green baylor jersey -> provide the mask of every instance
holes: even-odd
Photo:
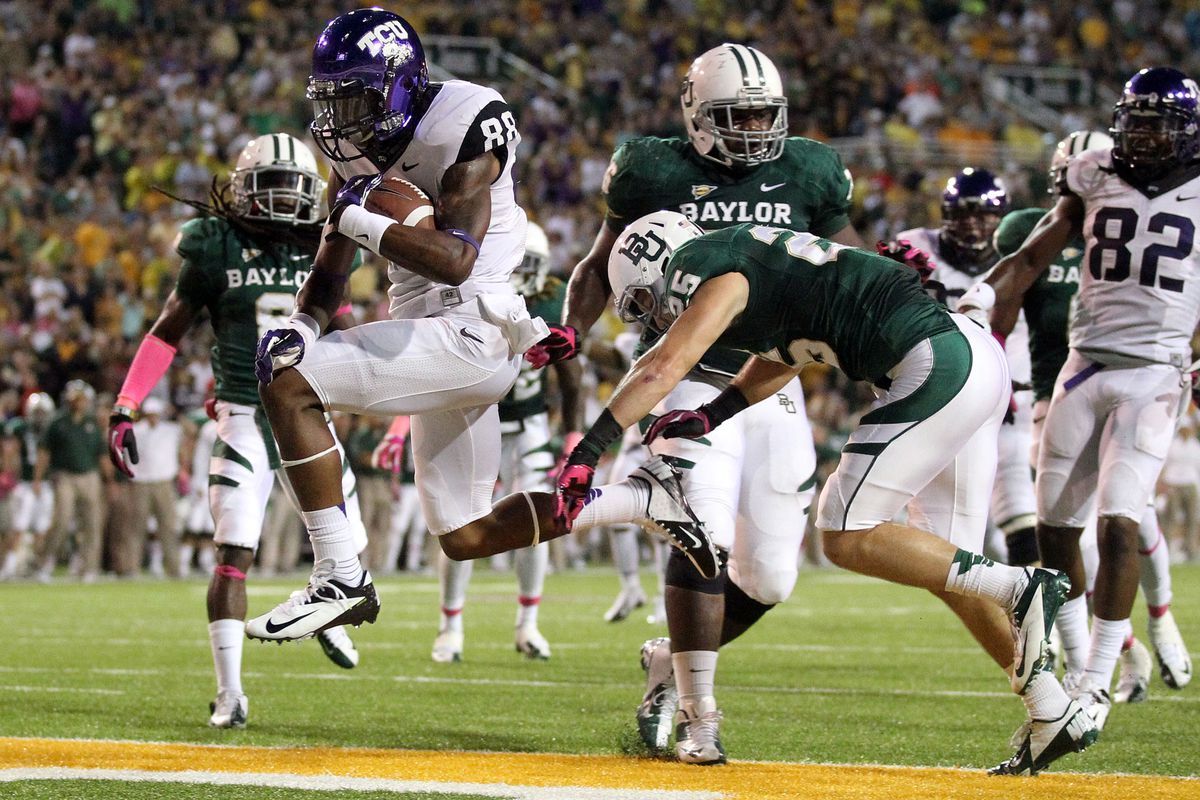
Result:
[[[33,480],[36,461],[41,432],[33,428],[24,417],[14,417],[3,424],[3,436],[15,439],[19,446],[20,480],[28,482]]]
[[[522,359],[519,373],[511,390],[497,405],[501,422],[519,421],[548,410],[546,391],[545,369],[536,368]],[[543,291],[538,296],[525,298],[530,316],[551,320],[561,319],[566,293],[566,283],[551,275],[547,280]]]
[[[750,169],[730,170],[698,156],[688,139],[644,137],[627,142],[616,150],[604,179],[603,189],[608,205],[606,224],[616,232],[641,216],[661,210],[679,211],[707,232],[743,223],[753,223],[809,232],[826,238],[848,226],[852,179],[835,150],[821,143],[800,137],[788,138],[781,157]],[[729,375],[736,374],[747,355],[715,347],[700,361],[703,369]],[[649,335],[642,340],[642,351],[654,343]]]
[[[878,382],[918,343],[937,334],[958,330],[948,311],[925,292],[916,271],[884,257],[833,243],[807,233],[745,223],[706,234],[681,245],[670,258],[664,271],[668,307],[681,312],[702,282],[729,272],[741,273],[750,284],[747,306],[715,343],[794,366],[812,362],[836,365],[852,379]]]
[[[176,248],[183,261],[176,287],[176,295],[193,309],[208,308],[215,336],[212,358],[218,400],[258,406],[258,382],[253,369],[256,348],[260,336],[290,316],[294,309],[296,293],[307,277],[314,257],[296,246],[280,245],[265,247],[240,234],[225,219],[206,217],[188,221],[181,229]],[[361,255],[355,255],[355,267],[361,263]]]
[[[1031,363],[1031,381],[1035,400],[1050,399],[1059,372],[1068,355],[1068,332],[1071,304],[1079,288],[1080,266],[1084,252],[1084,241],[1080,238],[1070,243],[1027,291],[1023,300],[1023,308],[1029,329],[1029,344]],[[1019,248],[1046,213],[1046,209],[1032,208],[1012,212],[1004,217],[995,234],[996,249],[1000,256],[1007,256]]]

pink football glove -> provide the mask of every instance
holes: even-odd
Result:
[[[562,529],[569,529],[582,510],[588,499],[596,469],[590,465],[569,463],[560,473],[556,482],[557,486],[555,516],[556,524]]]
[[[935,265],[930,260],[929,255],[922,250],[913,246],[908,240],[895,240],[890,242],[878,241],[876,245],[877,254],[888,258],[910,267],[918,272],[922,285],[926,282],[935,270]]]
[[[529,349],[524,355],[525,360],[536,368],[542,368],[548,365],[573,358],[578,352],[580,336],[578,331],[571,326],[551,323],[547,325],[551,333]]]

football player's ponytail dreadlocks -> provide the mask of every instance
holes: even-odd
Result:
[[[324,223],[287,225],[256,221],[247,219],[236,212],[230,197],[230,182],[220,183],[213,177],[208,203],[180,197],[160,187],[153,187],[156,191],[175,201],[188,205],[204,215],[218,217],[227,221],[238,235],[252,240],[256,244],[269,247],[277,245],[297,247],[311,255],[315,255],[319,246]]]

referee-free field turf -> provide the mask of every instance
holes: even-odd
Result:
[[[514,579],[479,566],[468,598],[464,662],[440,666],[428,658],[438,619],[436,579],[403,577],[378,581],[383,608],[378,623],[353,631],[363,662],[354,670],[339,670],[312,641],[276,646],[246,641],[244,684],[251,704],[245,731],[207,729],[208,704],[215,694],[204,612],[205,581],[0,585],[0,798],[322,798],[333,788],[358,800],[379,797],[677,798],[758,797],[1017,797],[1038,794],[1089,797],[1200,797],[1200,781],[1138,778],[1200,774],[1200,681],[1180,692],[1167,689],[1155,673],[1149,703],[1115,707],[1099,744],[1056,765],[1055,773],[1108,773],[1102,776],[1047,774],[1035,780],[983,778],[981,771],[1009,756],[1008,739],[1025,715],[1006,680],[946,609],[928,594],[832,570],[803,570],[793,597],[721,654],[717,678],[724,744],[733,763],[717,768],[688,767],[644,757],[634,733],[633,712],[643,689],[637,653],[643,640],[666,632],[639,613],[621,624],[605,624],[600,617],[616,592],[616,578],[605,569],[550,576],[539,621],[554,650],[549,662],[529,662],[513,651]],[[1174,613],[1194,652],[1200,639],[1200,567],[1176,567]],[[251,614],[269,609],[305,579],[256,581],[250,576]],[[1138,636],[1145,638],[1145,611],[1139,600],[1133,621]],[[870,764],[944,769],[895,770]]]

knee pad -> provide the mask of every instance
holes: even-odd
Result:
[[[724,593],[726,581],[725,556],[724,551],[718,551],[720,558],[720,569],[715,578],[705,579],[697,571],[695,567],[679,549],[671,548],[665,571],[665,582],[667,586],[712,595],[720,595]]]
[[[747,595],[732,579],[726,580],[724,593],[725,601],[725,618],[749,627],[756,622],[775,605],[762,603]]]
[[[1015,566],[1026,566],[1040,560],[1040,556],[1037,543],[1035,527],[1028,527],[1009,533],[1005,536],[1008,554],[1008,564]]]

